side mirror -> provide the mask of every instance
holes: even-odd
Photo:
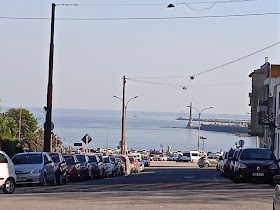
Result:
[[[276,184],[280,184],[280,175],[277,175],[273,177],[273,183]]]

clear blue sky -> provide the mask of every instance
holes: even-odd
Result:
[[[82,21],[56,20],[55,30],[54,80],[53,108],[64,108],[120,110],[122,102],[112,97],[116,95],[122,98],[122,79],[124,75],[129,78],[187,76],[196,74],[231,61],[266,47],[280,40],[280,15],[213,18],[146,20],[94,20]],[[206,107],[213,106],[213,110],[207,110],[208,113],[245,114],[250,111],[248,94],[251,90],[251,81],[248,75],[254,70],[260,67],[268,56],[270,64],[280,64],[280,44],[274,47],[243,60],[211,72],[198,76],[189,83],[189,78],[149,79],[143,79],[147,81],[177,85],[177,87],[138,82],[127,80],[126,99],[139,95],[139,97],[129,103],[128,110],[151,111],[184,112],[188,111],[187,105],[192,101],[194,107],[201,109]],[[0,18],[0,54],[1,58],[0,67],[1,71],[0,96],[2,106],[19,107],[42,107],[46,105],[50,32],[50,20],[29,20]],[[218,3],[210,9],[199,11],[192,10],[211,7],[214,3],[204,4],[190,4],[199,1],[152,1],[153,5],[125,5],[132,1],[70,1],[54,1],[54,3],[77,3],[81,6],[56,6],[56,18],[96,18],[169,17],[220,16],[238,14],[247,14],[280,12],[280,0],[263,0],[229,3]],[[49,18],[51,13],[51,1],[28,0],[22,1],[1,0],[0,17],[37,17]],[[151,1],[133,1],[133,4],[151,4]],[[123,4],[109,6],[93,5],[87,6],[82,4],[101,4]],[[177,5],[173,10],[165,7],[170,3]],[[187,90],[183,90],[180,86],[189,85]],[[175,3],[188,3],[193,9],[184,4]]]

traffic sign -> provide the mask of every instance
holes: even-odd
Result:
[[[243,147],[245,143],[244,140],[239,140],[239,144],[242,148]]]
[[[86,144],[91,142],[92,140],[92,139],[87,133],[81,140]]]
[[[74,143],[74,146],[82,146],[82,143]]]
[[[52,121],[51,123],[51,131],[53,131],[54,127],[54,123]],[[44,128],[46,131],[46,121],[44,124]]]

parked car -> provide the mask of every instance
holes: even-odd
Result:
[[[224,177],[228,177],[229,175],[230,163],[233,157],[235,151],[236,150],[231,148],[227,153],[227,154],[224,159],[224,163],[221,173]]]
[[[140,172],[144,172],[144,167],[145,169],[144,162],[142,160],[138,159],[137,159],[139,166],[139,168]]]
[[[232,179],[235,182],[243,181],[244,180],[255,181],[262,180],[268,182],[272,182],[274,176],[278,174],[279,172],[278,162],[275,157],[273,152],[271,150],[264,148],[245,148],[247,149],[242,149],[239,156],[235,159],[236,162]]]
[[[154,154],[150,154],[150,160],[153,161],[157,161],[159,156],[159,155]]]
[[[228,152],[225,152],[224,154],[219,157],[217,166],[217,170],[220,171],[220,175],[223,176],[224,176],[223,171],[225,160],[225,159],[227,156]]]
[[[14,192],[16,185],[16,178],[15,169],[14,165],[12,161],[9,157],[4,151],[0,151],[0,189],[2,189],[5,194],[11,194]]]
[[[197,163],[200,168],[216,167],[218,162],[216,157],[214,156],[205,157],[207,156],[203,157],[201,157],[198,162],[199,163]]]
[[[123,154],[119,154],[121,155],[114,155],[116,158],[120,158],[123,162],[125,166],[124,173],[125,177],[126,176],[131,174],[131,164],[128,156]]]
[[[178,157],[178,154],[172,154],[174,155],[170,155],[168,158],[168,161],[177,161]]]
[[[115,157],[113,156],[109,156],[109,157],[111,160],[111,165],[113,173],[113,175],[117,175],[118,171],[117,163]]]
[[[167,161],[168,157],[167,155],[161,154],[160,156],[159,154],[158,161]]]
[[[93,167],[90,160],[89,159],[88,155],[84,154],[75,154],[75,155],[79,161],[81,166],[81,170],[82,178],[87,180],[92,179],[94,178],[93,171]]]
[[[116,162],[117,171],[116,175],[118,176],[122,176],[124,174],[125,166],[124,162],[119,158],[115,158]]]
[[[105,177],[108,177],[113,176],[113,172],[114,168],[113,170],[114,165],[111,160],[110,157],[106,156],[104,156],[103,159],[104,162],[106,167],[105,170]]]
[[[232,179],[232,178],[234,175],[234,168],[236,163],[237,157],[241,154],[239,153],[243,150],[237,149],[235,149],[234,152],[233,157],[230,159],[229,164],[228,176],[231,181]]]
[[[49,153],[49,154],[52,158],[53,161],[55,165],[55,172],[57,184],[66,184],[68,183],[67,166],[67,165],[64,158],[61,153],[53,152],[55,153]]]
[[[104,178],[105,172],[105,165],[101,159],[100,161],[100,158],[96,155],[89,155],[89,158],[93,167],[94,176],[98,178]]]
[[[67,171],[68,179],[73,180],[71,181],[76,181],[80,180],[81,176],[81,166],[79,161],[75,155],[63,155],[64,158],[67,165]]]
[[[148,156],[143,156],[142,159],[144,163],[145,168],[146,167],[150,166],[150,157]]]
[[[46,186],[48,182],[52,185],[56,185],[55,166],[55,165],[52,159],[48,153],[44,152],[27,152],[23,153],[19,153],[13,156],[12,160],[15,166],[15,172],[17,177],[16,182],[16,184],[39,184],[43,186]]]
[[[134,173],[139,173],[140,171],[139,164],[137,160],[133,157],[129,157],[129,158],[131,165],[131,172]]]
[[[273,177],[273,183],[276,185],[275,188],[273,199],[273,210],[279,210],[280,208],[280,175],[277,175]]]

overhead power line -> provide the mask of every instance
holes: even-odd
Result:
[[[215,67],[198,73],[196,74],[180,76],[175,76],[157,77],[149,77],[133,78],[130,79],[164,79],[181,78],[188,78],[193,77],[190,79],[194,79],[195,76],[199,76],[199,75],[213,71],[226,66],[234,63],[244,59],[252,56],[263,51],[264,51],[277,45],[280,44],[280,41],[273,44],[261,49],[244,56],[226,63]]]
[[[269,12],[267,13],[261,13],[241,14],[219,15],[196,16],[187,16],[167,17],[133,17],[113,18],[56,18],[56,20],[65,21],[117,21],[136,20],[167,20],[186,19],[196,19],[215,18],[220,18],[239,17],[259,16],[274,15],[279,15],[280,13],[280,12]],[[38,17],[18,17],[0,16],[0,19],[19,20],[50,20],[50,18]]]
[[[140,4],[134,3],[136,4],[130,3],[117,3],[109,4],[99,3],[79,3],[69,4],[65,3],[63,4],[55,4],[58,6],[166,6],[166,4],[161,4],[163,3],[158,4],[154,3],[138,3]],[[227,1],[209,1],[191,2],[180,2],[176,3],[176,5],[183,4],[189,4],[187,5],[196,4],[209,4],[226,3],[241,3],[258,1],[260,0],[229,0]]]

